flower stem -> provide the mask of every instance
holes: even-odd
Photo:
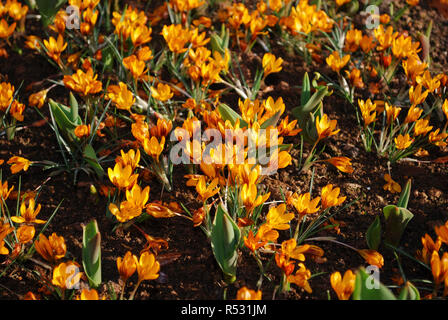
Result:
[[[136,292],[141,282],[141,280],[139,280],[136,285],[130,296],[129,300],[133,300]]]

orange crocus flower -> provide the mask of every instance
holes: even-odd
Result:
[[[120,276],[121,279],[125,282],[134,274],[137,268],[138,258],[129,251],[128,250],[123,258],[119,257],[118,257],[116,262],[117,264],[117,268],[119,272]]]
[[[355,284],[356,276],[351,270],[347,270],[344,275],[342,279],[340,272],[337,271],[332,274],[330,278],[331,285],[337,295],[339,300],[348,300],[352,294],[355,288]]]
[[[35,209],[35,202],[34,198],[30,198],[32,199],[29,199],[28,206],[23,201],[20,208],[20,216],[15,216],[11,217],[11,220],[16,223],[25,223],[29,224],[30,223],[43,224],[47,221],[44,220],[36,219],[36,217],[39,213],[41,209],[41,205],[39,203]]]
[[[37,252],[46,260],[53,263],[60,259],[64,257],[66,253],[66,245],[65,240],[62,236],[58,236],[55,232],[47,238],[44,234],[40,234],[39,239],[34,242],[35,247]]]
[[[262,296],[262,291],[258,290],[257,291],[249,289],[245,286],[243,286],[243,287],[239,289],[236,296],[236,300],[261,300]]]
[[[337,120],[329,120],[327,114],[323,114],[322,118],[318,117],[317,115],[316,122],[316,127],[318,136],[318,140],[321,140],[327,137],[337,134],[340,130],[341,129],[335,130],[337,124]]]
[[[401,191],[401,187],[398,183],[393,180],[389,174],[385,174],[384,176],[384,180],[387,182],[383,187],[384,190],[387,190],[391,192],[392,193],[400,193]]]

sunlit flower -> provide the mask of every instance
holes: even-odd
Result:
[[[303,263],[299,263],[298,266],[299,268],[294,275],[289,275],[287,279],[290,283],[293,283],[302,288],[308,293],[312,293],[312,290],[310,286],[308,281],[311,277],[311,271],[307,269]]]
[[[253,252],[254,252],[259,249],[259,248],[264,246],[267,242],[268,241],[263,241],[258,237],[258,233],[255,237],[252,230],[250,230],[247,236],[243,236],[245,237],[243,238],[245,246]]]
[[[402,65],[406,75],[411,81],[411,82],[415,84],[416,82],[416,78],[424,73],[425,69],[428,67],[428,63],[422,62],[418,55],[414,55],[412,56],[411,56],[407,59],[402,61]]]
[[[257,291],[249,289],[245,286],[243,286],[243,287],[239,289],[236,296],[236,300],[261,300],[262,296],[262,291],[258,290]]]
[[[209,41],[210,43],[210,38],[206,38],[206,32],[199,33],[199,30],[196,28],[192,28],[194,29],[190,31],[190,40],[189,40],[192,46],[192,48],[197,48],[204,47]]]
[[[129,201],[125,201],[121,202],[119,207],[113,203],[109,203],[109,210],[115,217],[119,222],[123,223],[133,219],[141,215],[143,210],[143,208]]]
[[[400,134],[394,140],[396,147],[399,150],[407,149],[414,141],[414,139],[411,139],[409,134],[405,134],[404,136]]]
[[[137,263],[137,267],[138,279],[139,282],[146,280],[153,280],[158,278],[159,276],[160,265],[158,261],[156,261],[155,256],[147,251],[146,251],[141,254],[141,255]]]
[[[144,25],[139,25],[131,31],[131,39],[134,46],[137,47],[146,43],[150,42],[152,38],[151,36],[152,30],[151,28]]]
[[[133,170],[131,165],[124,166],[120,165],[122,164],[116,163],[113,170],[110,168],[108,168],[108,175],[111,182],[117,187],[121,189],[130,189],[136,183],[138,176],[138,174],[132,174]]]
[[[291,239],[283,241],[281,245],[281,253],[287,257],[287,259],[293,259],[301,261],[305,261],[305,254],[311,246],[307,244],[298,246],[297,245],[297,241],[293,238],[291,238]]]
[[[5,181],[2,185],[1,179],[0,182],[0,203],[2,199],[5,200],[7,200],[11,192],[14,188],[14,186],[11,186],[8,190],[8,181]]]
[[[179,11],[186,12],[192,10],[201,6],[205,4],[206,3],[205,1],[197,0],[169,0],[170,4]]]
[[[387,119],[387,123],[390,124],[396,120],[402,108],[394,106],[386,102],[385,105],[386,115]]]
[[[333,71],[338,72],[347,64],[350,59],[350,55],[345,55],[345,56],[341,58],[338,51],[334,51],[330,56],[326,58],[326,61]]]
[[[411,86],[411,88],[409,90],[409,97],[410,101],[413,106],[420,104],[424,102],[429,93],[429,90],[426,91],[422,93],[422,88],[423,88],[422,84],[418,84],[417,87]]]
[[[90,68],[85,72],[79,68],[76,73],[70,76],[66,75],[63,79],[64,85],[68,88],[85,96],[91,94],[96,94],[102,90],[102,85],[101,81],[96,80],[99,75],[94,75],[93,70]]]
[[[16,23],[15,22],[10,25],[9,26],[7,22],[5,19],[1,19],[3,20],[0,20],[0,38],[7,38],[11,36],[15,29],[16,25]]]
[[[361,76],[361,72],[359,69],[355,68],[353,68],[349,73],[346,69],[345,71],[347,78],[350,82],[350,83],[353,87],[362,88],[364,87],[364,83]]]
[[[372,37],[367,35],[363,35],[362,39],[360,41],[360,46],[363,52],[367,54],[368,53],[373,49],[374,49],[376,44],[374,42]]]
[[[324,209],[342,204],[346,199],[346,197],[339,197],[340,189],[339,187],[333,188],[333,184],[329,184],[322,188],[321,195],[321,201],[322,209]]]
[[[363,115],[364,123],[365,127],[369,126],[368,125],[376,120],[376,104],[371,102],[370,98],[368,100],[364,102],[364,101],[359,99],[358,102],[359,108],[360,106],[362,117]]]
[[[61,61],[60,58],[61,53],[66,49],[68,43],[64,43],[63,35],[59,34],[57,40],[52,37],[51,36],[48,40],[44,39],[43,42],[45,47],[47,51],[48,56],[52,59],[57,63],[60,64]]]
[[[393,180],[389,174],[385,174],[384,177],[384,181],[385,179],[386,183],[383,187],[383,189],[388,191],[392,193],[400,193],[402,189],[401,190],[401,186],[398,183]]]
[[[129,165],[132,167],[132,170],[136,170],[135,169],[138,165],[140,161],[140,151],[138,148],[137,150],[131,149],[126,153],[122,150],[120,150],[121,156],[116,158],[116,162],[121,164],[123,167]]]
[[[1,82],[3,83],[0,83],[0,111],[1,111],[5,112],[12,102],[13,101],[14,91],[14,86],[9,83],[5,82]]]
[[[123,258],[119,257],[117,259],[117,268],[120,275],[120,278],[125,282],[134,274],[137,268],[138,258],[129,251],[128,250]]]
[[[274,54],[269,53],[265,53],[262,60],[262,65],[264,70],[264,74],[265,78],[269,74],[278,72],[282,70],[282,66],[283,60],[282,58],[276,58]]]
[[[143,145],[143,147],[146,153],[151,156],[154,160],[159,161],[159,157],[162,152],[164,148],[165,141],[165,137],[163,136],[161,137],[160,144],[158,139],[154,136],[152,136],[151,139],[145,139]]]
[[[358,48],[362,39],[362,31],[360,30],[355,29],[351,29],[347,31],[345,39],[345,45],[344,50],[346,51],[355,52]]]
[[[295,193],[288,199],[288,203],[292,204],[295,208],[299,214],[301,216],[316,213],[321,208],[317,206],[320,200],[320,197],[317,197],[312,200],[311,201],[311,197],[310,192],[298,195],[299,194]]]
[[[340,272],[337,271],[332,274],[330,278],[331,285],[333,289],[336,293],[339,300],[348,300],[352,294],[355,288],[355,284],[356,276],[351,270],[347,270],[342,279]]]
[[[385,30],[384,31],[384,26],[380,24],[377,28],[373,30],[375,36],[379,43],[377,47],[378,52],[379,51],[383,51],[391,47],[395,38],[398,36],[398,32],[393,33],[393,28],[394,27],[390,26]]]
[[[124,58],[122,62],[123,62],[124,67],[130,71],[134,79],[139,80],[147,80],[148,78],[147,72],[146,65],[145,61],[139,60],[136,55],[131,55],[131,56]]]
[[[151,87],[151,93],[153,98],[158,100],[162,102],[166,101],[173,97],[173,93],[174,94],[171,90],[171,86],[170,86],[166,84],[158,83],[157,88],[157,90],[155,87]]]
[[[286,204],[283,203],[276,207],[272,207],[269,211],[266,217],[266,224],[273,229],[282,230],[286,230],[290,228],[289,222],[294,218],[294,214],[292,213],[285,212],[286,210]]]
[[[150,134],[158,138],[165,137],[169,136],[168,135],[171,131],[173,126],[171,120],[168,120],[164,118],[158,118],[157,121],[156,125],[150,128]]]
[[[365,259],[368,264],[376,266],[381,269],[384,264],[384,259],[382,255],[380,253],[375,250],[365,249],[361,249],[363,250],[358,250],[358,253]]]
[[[64,10],[59,10],[56,14],[53,21],[53,25],[50,25],[49,28],[55,32],[62,35],[64,34],[66,27],[67,20],[68,16],[66,11]]]
[[[42,42],[42,41],[39,37],[32,35],[30,35],[26,37],[25,46],[26,47],[33,50],[41,50],[41,46],[40,42]]]
[[[34,198],[30,198],[32,199],[29,199],[28,207],[23,201],[20,208],[20,216],[13,216],[12,215],[11,220],[16,223],[32,223],[43,224],[47,221],[44,220],[36,219],[36,217],[39,213],[41,209],[41,205],[39,203],[35,209],[35,202]]]
[[[25,109],[25,105],[21,103],[16,100],[13,100],[12,104],[11,102],[10,110],[9,110],[11,115],[18,121],[23,121],[24,119],[23,113]]]
[[[448,244],[448,220],[444,225],[435,227],[435,231],[438,237],[443,243]]]
[[[440,80],[444,74],[440,74],[436,76],[432,77],[430,73],[427,69],[423,74],[416,77],[416,80],[417,84],[422,84],[429,92],[433,92],[437,90],[440,86],[441,85]]]
[[[280,123],[277,127],[279,137],[280,136],[294,136],[301,132],[303,130],[299,128],[295,129],[294,129],[297,123],[297,120],[292,120],[294,121],[289,122],[289,116],[286,116],[286,117],[282,119]]]
[[[295,267],[295,263],[294,261],[289,259],[285,254],[281,253],[276,253],[275,256],[275,260],[277,265],[283,272],[286,276],[289,276],[293,272]]]
[[[351,163],[351,159],[347,157],[342,156],[340,157],[333,157],[323,161],[328,162],[334,166],[339,170],[342,172],[347,173],[353,173],[354,170]]]
[[[392,52],[394,56],[398,59],[401,59],[416,55],[420,50],[419,48],[418,50],[419,44],[420,46],[419,42],[412,42],[412,38],[410,36],[406,37],[402,35],[393,40],[392,45]]]
[[[404,121],[404,124],[409,123],[415,122],[421,115],[423,111],[423,109],[419,108],[414,105],[412,106],[411,106]]]
[[[264,195],[258,195],[257,186],[253,183],[254,184],[244,184],[242,187],[240,194],[243,203],[248,214],[251,214],[254,209],[262,204],[269,198],[270,194],[271,193],[268,193]]]
[[[80,29],[81,33],[84,35],[89,35],[92,31],[97,21],[99,13],[99,10],[94,10],[91,8],[86,9],[82,14],[83,18],[83,22],[81,22]]]
[[[9,250],[6,246],[5,248],[5,242],[4,240],[6,236],[14,230],[14,228],[9,225],[11,224],[7,223],[6,223],[1,220],[0,221],[0,255],[7,255],[9,254]]]
[[[34,226],[25,225],[21,225],[17,230],[17,238],[20,244],[25,244],[29,242],[33,239],[35,234],[35,230]]]
[[[86,288],[82,289],[80,296],[75,299],[77,300],[94,301],[99,300],[99,295],[96,289],[89,289]]]
[[[54,263],[58,260],[64,257],[66,253],[66,245],[65,240],[62,236],[58,236],[55,232],[47,238],[44,234],[40,234],[39,239],[34,242],[35,248],[38,253],[46,260],[52,263]]]
[[[83,274],[83,273],[79,271],[79,265],[72,261],[68,261],[70,262],[65,262],[61,263],[53,269],[52,284],[59,287],[63,289],[73,289],[79,282]]]
[[[49,90],[47,88],[36,93],[30,95],[28,100],[29,106],[34,106],[40,109],[43,105],[45,101],[47,94]]]
[[[337,124],[337,120],[329,120],[327,114],[323,114],[322,118],[321,120],[319,116],[317,116],[316,121],[316,127],[318,136],[318,140],[320,140],[333,135],[337,134],[340,130],[341,129],[335,130]]]
[[[338,7],[343,5],[351,1],[352,0],[336,0],[336,3]]]
[[[428,126],[429,120],[424,119],[420,119],[415,122],[414,131],[414,136],[425,135],[432,130],[433,126]]]
[[[74,133],[78,138],[87,137],[90,135],[90,129],[91,131],[90,124],[88,125],[80,125],[75,128]]]
[[[118,85],[110,85],[108,88],[107,98],[113,101],[115,105],[118,109],[126,110],[130,111],[131,107],[134,105],[136,100],[133,94],[128,88],[126,84],[120,81]]]
[[[10,17],[17,21],[22,20],[26,15],[29,9],[27,5],[22,5],[20,2],[16,1],[7,1],[6,6],[8,9],[8,13]]]
[[[145,47],[141,47],[137,52],[137,59],[145,62],[151,60],[153,57],[152,50],[147,46],[143,46]]]
[[[436,242],[434,242],[430,235],[426,233],[424,237],[421,238],[422,245],[423,247],[421,251],[417,251],[417,257],[418,259],[426,264],[430,264],[430,261],[432,256],[432,252],[435,251],[439,251],[441,247],[442,243],[442,241],[440,237],[437,238]]]
[[[161,33],[167,43],[170,50],[175,53],[182,53],[188,50],[185,47],[186,43],[190,41],[191,36],[188,29],[183,29],[181,24],[174,25],[176,24],[172,24],[170,25],[164,25]]]
[[[220,187],[218,185],[217,187],[219,179],[217,178],[213,179],[213,180],[207,187],[206,183],[206,179],[205,176],[201,176],[199,179],[198,183],[196,185],[196,190],[198,193],[198,200],[203,202],[205,201],[219,192]]]
[[[444,252],[444,253],[441,259],[438,252],[434,250],[432,253],[431,260],[430,260],[432,275],[433,273],[434,282],[437,286],[438,285],[445,281],[445,280],[448,276],[448,252]]]

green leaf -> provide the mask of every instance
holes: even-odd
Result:
[[[276,127],[277,123],[280,118],[281,114],[281,111],[278,111],[270,118],[263,122],[264,123],[260,125],[261,130],[262,129],[266,129],[270,126]]]
[[[223,272],[227,283],[233,283],[236,279],[236,274],[238,255],[238,250],[241,234],[237,225],[229,215],[221,203],[220,204],[215,215],[211,232],[211,245],[215,258]]]
[[[328,93],[328,88],[326,87],[321,87],[316,91],[306,103],[306,104],[302,106],[302,112],[306,113],[313,112],[315,108],[323,99]]]
[[[72,121],[72,113],[71,108],[56,102],[50,98],[49,105],[54,116],[56,122],[58,126],[62,131],[66,132],[72,130],[74,130],[77,126],[82,124],[82,121],[80,117],[74,118]]]
[[[385,286],[379,282],[379,288],[369,287],[373,282],[370,275],[366,273],[365,268],[361,268],[357,271],[355,283],[355,288],[352,297],[353,300],[396,300],[396,298],[392,292]]]
[[[405,286],[404,286],[400,292],[399,297],[398,295],[398,300],[420,300],[420,295],[418,290],[412,283],[408,281]]]
[[[278,148],[278,150],[279,152],[284,151],[290,151],[292,149],[293,145],[294,144],[281,144],[277,146]]]
[[[298,120],[299,127],[303,129],[302,134],[307,142],[311,142],[310,141],[314,140],[315,134],[315,128],[314,117],[315,113],[319,111],[322,106],[322,102],[324,97],[328,94],[328,87],[318,87],[317,90],[305,104],[292,109],[292,113],[294,117]]]
[[[240,127],[247,127],[248,125],[237,112],[232,109],[232,108],[225,104],[221,104],[218,106],[218,110],[221,116],[224,121],[228,120],[230,121],[233,126],[239,118],[240,123]]]
[[[66,0],[36,0],[36,2],[39,12],[41,15],[44,26],[48,26],[52,21],[54,17],[59,10],[62,5],[68,1]]]
[[[89,285],[93,288],[98,288],[102,281],[101,272],[101,237],[96,220],[94,219],[87,224],[87,226],[83,226],[83,236],[82,259],[83,267],[89,282]]]
[[[381,225],[379,216],[378,215],[369,227],[366,233],[366,241],[369,248],[373,250],[377,250],[381,241]]]
[[[72,92],[70,92],[69,99],[70,104],[71,108],[70,113],[70,119],[72,122],[76,122],[79,117],[80,119],[78,112],[78,103],[75,97]]]
[[[385,242],[386,242],[394,246],[398,246],[399,242],[406,227],[409,221],[413,218],[413,214],[405,208],[398,207],[394,205],[389,205],[383,208],[383,212],[385,217],[386,223],[385,238]]]
[[[408,179],[406,185],[401,194],[397,205],[398,207],[407,208],[408,203],[409,201],[411,186],[411,179]]]
[[[301,101],[301,106],[303,106],[309,101],[311,94],[311,87],[309,77],[307,72],[304,74],[302,86]]]
[[[211,43],[212,52],[218,51],[221,55],[225,55],[225,51],[228,47],[229,43],[229,33],[224,24],[222,24],[221,27],[221,35],[216,34],[218,33],[213,33],[210,38],[211,39],[210,43]]]
[[[87,163],[95,170],[96,174],[100,177],[102,177],[104,173],[104,170],[98,161],[95,150],[93,148],[90,144],[87,144],[84,149],[83,156]]]

